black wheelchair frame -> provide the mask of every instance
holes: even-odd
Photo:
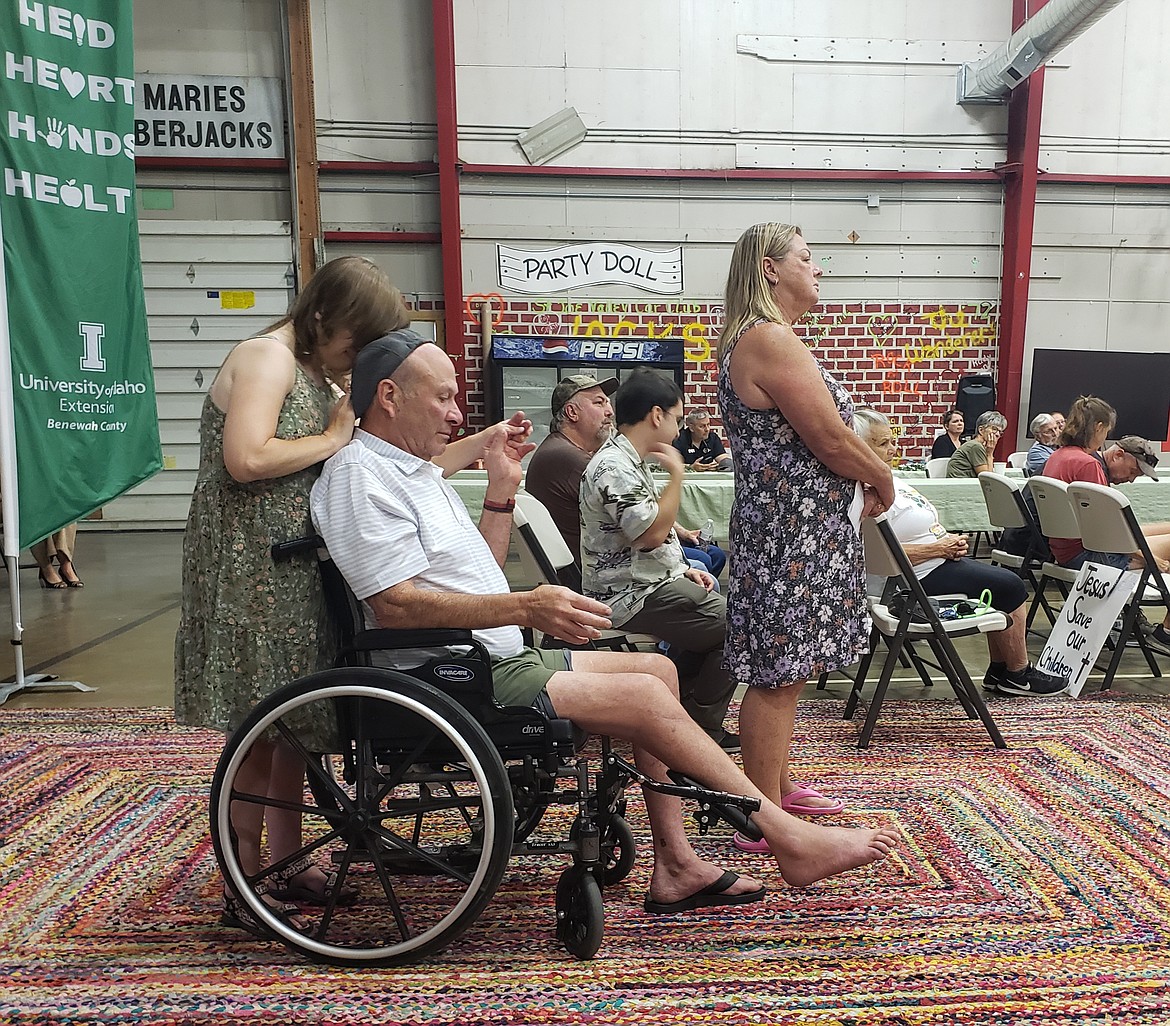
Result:
[[[580,733],[568,720],[548,718],[535,707],[501,707],[493,698],[489,654],[468,630],[367,630],[361,607],[316,539],[301,539],[273,547],[274,559],[318,557],[329,611],[344,640],[340,666],[293,681],[261,702],[227,741],[211,783],[211,834],[224,881],[264,933],[317,962],[341,966],[390,966],[439,953],[474,923],[497,890],[511,857],[568,856],[572,862],[558,878],[555,903],[557,940],[576,958],[590,959],[600,947],[604,926],[602,888],[625,879],[635,861],[634,837],[624,817],[628,784],[698,802],[697,820],[701,834],[720,818],[749,829],[748,816],[759,807],[756,799],[710,791],[672,772],[670,784],[648,779],[601,738],[601,768],[592,773]],[[252,875],[243,870],[231,815],[235,803],[252,804],[270,816],[282,811],[301,818],[301,849]],[[277,740],[303,763],[307,785],[299,802],[255,793],[238,785],[240,769],[254,744]],[[263,899],[283,871],[308,856],[337,876],[321,907],[304,907],[312,929],[302,934]],[[556,842],[532,837],[552,805],[576,806],[569,837]],[[356,886],[359,900],[346,904],[346,891]]]

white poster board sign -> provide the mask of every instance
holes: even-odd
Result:
[[[138,156],[173,157],[281,158],[285,155],[282,82],[279,78],[140,74],[135,79],[135,152]]]
[[[680,294],[683,290],[682,246],[666,251],[653,251],[617,243],[579,243],[541,251],[525,251],[497,245],[499,283],[501,287],[525,294],[547,294],[594,285],[620,284],[659,294]]]
[[[1079,694],[1109,633],[1127,600],[1135,590],[1141,572],[1120,570],[1087,561],[1080,571],[1040,657],[1038,667],[1045,672],[1070,678],[1069,694],[1075,698]]]

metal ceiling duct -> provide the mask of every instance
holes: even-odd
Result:
[[[1008,41],[977,63],[964,65],[958,71],[958,103],[994,103],[1003,101],[1011,91],[1034,71],[1124,0],[1050,0],[1047,4],[1012,34]]]

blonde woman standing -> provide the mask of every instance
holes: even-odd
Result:
[[[793,780],[788,755],[798,697],[807,679],[855,662],[869,647],[859,517],[888,508],[895,499],[891,471],[851,429],[853,403],[847,391],[822,366],[792,326],[818,303],[821,270],[797,226],[764,222],[746,230],[733,250],[725,297],[726,322],[718,347],[720,407],[734,462],[735,497],[729,534],[732,548],[728,605],[727,662],[735,678],[749,686],[740,714],[743,762],[747,775],[765,795],[791,813],[819,815],[842,811],[843,804]],[[748,851],[767,851],[767,844],[736,834],[735,846]]]

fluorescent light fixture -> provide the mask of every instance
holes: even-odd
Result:
[[[587,133],[586,127],[574,107],[568,107],[518,135],[517,140],[530,164],[537,165],[546,163],[584,140]]]

